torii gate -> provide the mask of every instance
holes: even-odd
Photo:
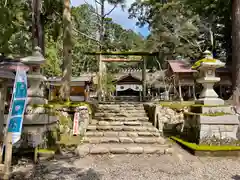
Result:
[[[143,89],[142,93],[143,101],[147,100],[146,99],[146,61],[147,61],[146,57],[153,56],[158,56],[159,53],[157,52],[138,52],[130,51],[128,52],[87,52],[84,54],[90,55],[94,55],[98,56],[99,60],[99,82],[101,82],[97,84],[99,84],[98,91],[99,89],[101,93],[102,91],[102,86],[101,86],[103,70],[103,62],[141,62],[142,64],[142,89]],[[123,58],[105,58],[101,57],[104,55],[113,56],[138,56],[142,57],[140,60]],[[100,98],[99,99],[100,101]]]

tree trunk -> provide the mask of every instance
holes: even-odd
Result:
[[[41,14],[42,0],[32,0],[32,32],[33,38],[32,47],[33,51],[36,46],[41,47],[42,53],[44,49],[44,45],[43,41],[44,37],[43,30],[43,24],[41,20]]]
[[[100,19],[101,23],[100,21],[99,35],[99,39],[100,43],[99,48],[100,52],[103,51],[103,47],[102,46],[104,39],[104,22],[105,6],[105,0],[101,0],[101,12],[100,17],[101,15]],[[102,97],[103,93],[103,89],[102,84],[103,79],[102,75],[103,77],[102,61],[102,55],[101,55],[97,58],[99,58],[99,76],[98,80],[99,78],[98,85],[98,100],[100,101]]]
[[[240,81],[240,1],[238,0],[233,0],[232,3],[232,53],[233,77],[233,91],[234,89],[233,96],[233,100],[236,105],[239,105]]]
[[[60,99],[64,101],[69,101],[70,99],[70,86],[72,71],[72,57],[71,53],[72,47],[72,32],[71,17],[71,13],[70,4],[71,4],[70,0],[64,0],[64,4],[63,21],[63,68],[62,81],[62,85],[60,89]]]

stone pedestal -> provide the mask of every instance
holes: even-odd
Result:
[[[233,141],[237,141],[239,140],[237,136],[239,124],[238,115],[237,117],[234,113],[233,115],[229,106],[221,107],[223,111],[220,112],[218,111],[215,112],[209,111],[210,107],[203,107],[199,106],[198,108],[195,107],[194,109],[202,110],[204,112],[208,111],[208,113],[197,113],[193,112],[187,113],[184,114],[184,129],[182,133],[187,140],[190,141],[200,144],[206,144],[206,141],[213,143],[221,143],[219,142],[213,142],[211,141],[216,141],[216,139],[224,141],[228,141],[229,145]],[[221,108],[215,107],[214,108],[215,110],[219,110]]]

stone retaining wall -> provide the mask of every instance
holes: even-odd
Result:
[[[82,106],[78,107],[73,109],[75,110],[70,111],[70,110],[66,108],[58,109],[57,111],[60,117],[59,127],[60,129],[61,134],[67,134],[72,135],[73,133],[73,126],[74,114],[75,112],[79,112],[80,113],[79,128],[80,136],[84,136],[84,135],[86,131],[87,127],[91,120],[91,112],[89,111],[87,106]]]
[[[183,108],[183,109],[177,111],[172,109],[168,107],[160,106],[162,105],[155,104],[151,103],[153,104],[145,104],[145,106],[144,106],[147,113],[151,122],[152,122],[154,126],[158,128],[160,132],[166,134],[171,133],[175,133],[180,130],[177,128],[182,127],[178,125],[180,125],[183,124],[184,120],[184,112],[187,112],[188,110],[187,108]]]

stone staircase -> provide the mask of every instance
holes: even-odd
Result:
[[[133,154],[148,153],[146,154],[153,153],[163,154],[169,152],[170,152],[170,145],[168,145],[163,137],[161,137],[159,132],[152,124],[149,120],[145,111],[143,104],[137,102],[133,103],[125,102],[127,103],[121,102],[123,103],[117,103],[99,104],[96,112],[93,119],[90,123],[85,134],[84,143],[77,148],[77,152],[80,156],[84,156],[88,154],[102,154],[107,153],[120,154],[129,153]]]

